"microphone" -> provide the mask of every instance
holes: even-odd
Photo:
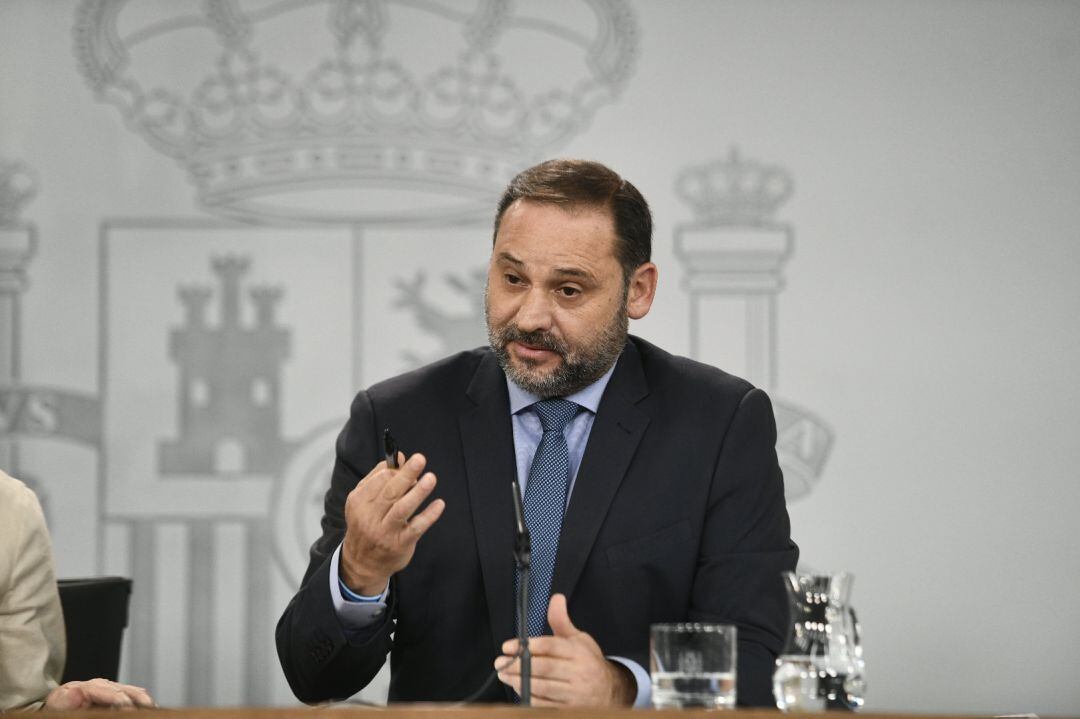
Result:
[[[531,539],[525,519],[520,487],[517,480],[513,478],[512,483],[514,512],[515,518],[515,542],[514,555],[519,569],[531,567]]]
[[[520,487],[515,477],[511,482],[515,520],[515,536],[514,557],[518,571],[517,618],[519,645],[519,653],[521,664],[521,691],[520,696],[522,706],[531,706],[531,656],[528,644],[528,629],[527,625],[529,588],[531,564],[531,539],[525,519]]]
[[[484,696],[486,692],[501,670],[510,666],[517,660],[521,660],[521,690],[520,697],[522,706],[531,706],[531,657],[528,646],[527,612],[531,562],[531,539],[525,519],[520,487],[516,478],[511,480],[515,521],[515,534],[514,557],[519,574],[516,605],[519,644],[519,651],[516,658],[511,658],[507,664],[497,667],[478,690],[457,704],[451,705],[452,709],[470,704]],[[388,445],[387,456],[389,462],[390,450]]]

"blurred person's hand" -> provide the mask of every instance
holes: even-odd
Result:
[[[142,688],[115,682],[101,678],[86,681],[72,681],[57,687],[46,698],[44,710],[69,710],[96,707],[110,707],[123,709],[150,708],[157,706],[147,690]]]

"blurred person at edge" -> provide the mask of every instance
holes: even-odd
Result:
[[[0,711],[19,709],[67,710],[95,707],[131,708],[156,706],[145,689],[98,678],[58,685],[64,668],[66,649],[65,630],[53,564],[51,544],[40,503],[32,490],[0,469]]]

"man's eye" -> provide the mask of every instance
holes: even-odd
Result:
[[[565,297],[572,297],[576,296],[580,294],[581,290],[577,288],[568,286],[559,288],[558,292]]]
[[[506,274],[505,277],[507,283],[513,285],[521,284],[522,281],[520,277],[510,274]]]

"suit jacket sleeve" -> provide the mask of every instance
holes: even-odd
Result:
[[[783,480],[775,452],[776,428],[771,404],[765,392],[753,388],[744,395],[724,437],[711,488],[698,565],[691,596],[691,620],[736,624],[738,628],[738,700],[741,705],[773,705],[771,678],[787,632],[788,606],[780,575],[795,568],[799,552],[790,539],[790,525],[784,498]]]
[[[40,505],[36,497],[27,487],[0,471],[0,623],[0,711],[15,708],[38,708],[51,690],[57,686],[62,674],[66,650],[63,618],[53,566],[51,544]]]
[[[379,671],[392,645],[393,617],[395,606],[392,580],[389,606],[382,621],[359,632],[350,632],[338,621],[330,593],[330,558],[345,534],[344,503],[349,493],[380,459],[374,409],[367,394],[361,391],[353,401],[349,420],[338,437],[331,485],[325,497],[321,536],[310,549],[310,562],[301,587],[285,610],[277,625],[276,640],[279,658],[290,687],[300,700],[309,703],[344,699],[363,689]]]

